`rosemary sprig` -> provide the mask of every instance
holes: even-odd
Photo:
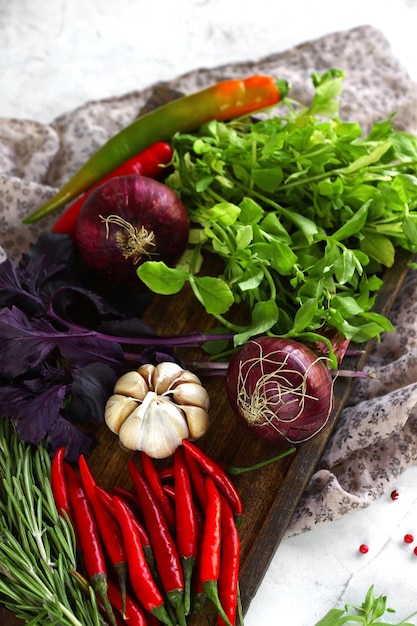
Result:
[[[71,525],[59,515],[55,505],[50,482],[51,459],[45,445],[32,446],[21,440],[8,419],[0,417],[0,602],[27,624],[58,624],[62,626],[104,626],[106,623],[100,613],[96,597],[92,588],[88,587],[88,594],[80,586],[72,573],[77,568],[75,535]]]

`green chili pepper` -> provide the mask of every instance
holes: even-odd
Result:
[[[255,75],[244,79],[234,79],[223,81],[198,92],[183,97],[168,103],[140,117],[106,142],[99,150],[88,159],[68,182],[48,201],[33,213],[24,219],[23,223],[29,224],[44,218],[90,188],[94,184],[125,161],[158,141],[166,141],[177,132],[190,132],[198,128],[204,123],[214,119],[221,121],[249,114],[255,111],[277,104],[288,91],[288,86],[285,81],[269,76]]]

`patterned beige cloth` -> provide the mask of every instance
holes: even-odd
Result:
[[[399,128],[413,131],[417,129],[417,88],[394,57],[384,36],[373,28],[365,26],[333,34],[257,61],[196,70],[167,83],[161,83],[123,97],[89,103],[60,117],[48,125],[26,120],[0,119],[0,260],[6,257],[16,260],[41,231],[48,230],[57,216],[28,227],[21,224],[22,218],[44,203],[94,151],[110,137],[133,120],[142,109],[173,90],[188,93],[223,79],[258,73],[271,74],[288,80],[292,87],[291,96],[308,104],[312,94],[310,73],[335,67],[345,70],[346,78],[341,105],[341,118],[358,121],[366,131],[376,121],[396,112],[395,124]],[[417,459],[417,278],[414,272],[409,277],[391,316],[398,333],[384,337],[367,364],[377,373],[377,378],[356,384],[349,407],[345,409],[289,528],[287,535],[299,533],[326,521],[334,520],[357,508],[364,507],[387,491],[398,475]]]

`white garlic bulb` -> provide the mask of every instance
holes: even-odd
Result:
[[[105,421],[110,430],[119,436],[120,444],[127,449],[143,451],[153,458],[160,459],[170,456],[184,439],[196,440],[205,434],[209,425],[209,396],[198,377],[193,373],[172,362],[164,362],[157,365],[147,364],[140,367],[135,371],[128,372],[119,378],[114,388],[113,395],[108,399],[105,409]]]

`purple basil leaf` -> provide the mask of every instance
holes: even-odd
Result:
[[[68,259],[72,245],[71,241],[67,242],[55,234],[41,236],[36,243],[30,246],[28,252],[23,254],[20,262],[17,266],[7,259],[0,266],[0,307],[15,305],[29,313],[37,314],[44,313],[47,307],[51,294],[59,285],[69,283],[70,275],[68,268]]]
[[[83,368],[78,370],[73,373],[73,381],[71,389],[71,395],[72,397],[69,409],[69,414],[73,421],[77,421],[85,422],[92,419],[98,422],[103,422],[105,405],[109,397],[112,395],[114,386],[118,377],[114,370],[102,363],[93,363]]]
[[[97,444],[96,439],[92,436],[79,430],[77,426],[72,423],[59,414],[56,420],[52,425],[48,433],[48,442],[52,457],[60,446],[66,446],[66,460],[72,463],[76,463],[81,453],[87,457],[92,447]]]
[[[54,313],[62,319],[84,325],[91,328],[104,316],[109,314],[115,316],[121,314],[112,305],[99,295],[81,286],[71,286],[65,285],[56,290],[51,299],[50,305]]]
[[[22,387],[4,385],[6,386],[0,386],[0,415],[5,416],[13,420],[13,421],[21,419],[27,412],[27,406],[33,398],[33,393],[29,390]]]
[[[15,377],[39,365],[50,353],[57,344],[57,331],[44,319],[34,319],[30,321],[26,315],[15,306],[10,309],[6,308],[0,309],[0,336],[1,340],[0,361],[0,373],[5,376]]]
[[[27,309],[33,313],[44,307],[39,297],[28,292],[21,280],[21,276],[16,266],[8,259],[7,259],[0,264],[0,308],[7,307],[14,305]]]
[[[66,387],[55,385],[50,387],[40,395],[31,398],[22,403],[22,409],[17,412],[17,420],[16,427],[20,437],[26,441],[38,445],[47,435],[58,418],[62,407],[66,392]]]
[[[117,342],[112,342],[91,336],[80,337],[68,335],[69,336],[62,336],[59,341],[59,349],[64,359],[68,360],[74,365],[81,367],[100,361],[115,366],[120,366],[124,361],[124,356],[122,348]]]
[[[27,292],[38,299],[42,304],[42,311],[45,312],[49,304],[50,297],[59,286],[69,280],[69,277],[63,266],[50,266],[45,263],[45,258],[41,258],[31,261],[25,269],[20,271],[21,281]]]
[[[73,249],[73,244],[71,238],[66,234],[48,232],[40,235],[35,243],[31,244],[23,254],[20,262],[19,267],[23,269],[28,267],[31,263],[42,258],[45,265],[49,267],[60,266],[69,266],[72,261]]]

